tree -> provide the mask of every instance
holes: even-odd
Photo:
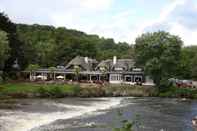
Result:
[[[9,57],[9,49],[10,51],[8,40],[7,33],[3,31],[0,30],[0,69],[1,71],[4,67],[5,62]]]
[[[37,70],[41,67],[37,64],[29,64],[27,68],[26,67],[26,71],[29,71],[30,73],[30,80],[32,80],[32,76],[36,70]]]
[[[74,71],[77,82],[79,81],[80,69],[80,67],[79,66],[75,66],[74,69]]]
[[[197,53],[194,58],[192,60],[191,66],[192,78],[196,80],[197,80]]]
[[[163,31],[158,31],[160,32],[148,33],[142,34],[141,36],[136,39],[136,43],[134,47],[136,56],[135,58],[136,62],[136,65],[141,66],[145,68],[145,72],[152,78],[158,87],[161,87],[162,81],[166,81],[169,78],[177,76],[177,72],[179,69],[180,60],[181,48],[183,42],[182,41],[178,36],[175,36]]]
[[[10,20],[5,14],[0,12],[0,30],[1,30],[7,33],[8,41],[10,49],[10,53],[9,57],[5,62],[4,71],[8,73],[12,71],[13,71],[12,65],[14,64],[14,61],[16,61],[16,58],[19,62],[19,66],[23,68],[26,62],[25,63],[22,45],[24,44],[22,42],[18,40],[18,37],[16,33],[16,25],[10,21]]]
[[[181,53],[181,59],[179,75],[181,79],[196,79],[194,73],[195,75],[195,71],[194,71],[196,66],[195,64],[196,60],[195,56],[197,55],[197,46],[186,46],[188,47],[183,47]]]
[[[53,75],[51,76],[50,76],[54,81],[55,79],[55,73],[54,73],[56,69],[55,67],[49,67],[50,73]],[[51,77],[53,76],[53,78]]]

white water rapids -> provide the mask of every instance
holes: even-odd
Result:
[[[76,105],[51,102],[46,103],[44,104],[48,104],[49,108],[51,106],[49,105],[58,107],[65,108],[65,110],[48,112],[38,112],[40,111],[34,112],[27,112],[19,110],[0,110],[0,114],[4,114],[0,116],[0,126],[1,124],[0,130],[3,131],[29,131],[33,129],[34,128],[39,127],[43,125],[49,124],[57,120],[62,119],[67,119],[76,117],[86,115],[94,114],[96,111],[108,109],[116,107],[121,104],[120,103],[122,99],[123,98],[98,98],[99,101],[94,101],[89,104],[91,105],[80,105],[74,104]]]

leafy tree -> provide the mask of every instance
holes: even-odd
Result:
[[[54,73],[56,69],[55,67],[49,67],[50,73],[53,74],[52,76],[49,77],[52,78],[53,80],[55,79],[55,73]],[[53,77],[53,78],[52,77]]]
[[[197,53],[194,58],[192,60],[191,66],[192,78],[196,80],[197,80]]]
[[[135,56],[137,66],[142,66],[144,67],[147,74],[150,75],[158,87],[161,87],[162,82],[168,79],[169,78],[177,76],[177,72],[179,67],[180,61],[181,47],[183,42],[181,40],[178,36],[175,36],[163,31],[158,31],[160,32],[148,33],[142,34],[141,36],[136,39],[135,50],[136,58]]]
[[[37,64],[29,64],[27,68],[26,67],[26,71],[29,71],[30,73],[30,81],[32,78],[32,76],[36,70],[37,70],[41,67]]]
[[[186,46],[188,47],[183,47],[181,53],[181,62],[179,66],[180,66],[179,77],[182,79],[195,79],[193,74],[195,66],[195,57],[197,54],[197,46]]]
[[[20,67],[24,67],[25,63],[26,63],[23,56],[24,56],[23,51],[22,44],[23,44],[22,42],[18,40],[16,32],[16,25],[10,21],[10,20],[4,13],[0,13],[0,30],[1,30],[7,33],[8,41],[10,49],[10,53],[9,57],[5,62],[4,71],[9,72],[13,70],[12,65],[13,65],[15,60],[17,59],[19,62]]]
[[[8,40],[7,33],[3,31],[0,31],[0,69],[1,71],[4,67],[5,62],[9,57],[9,49],[10,51]]]
[[[107,59],[111,59],[115,54],[119,58],[131,58],[133,51],[133,47],[124,42],[120,43],[115,43],[113,39],[100,38],[96,35],[89,35],[85,33],[79,31],[67,29],[62,27],[56,28],[52,26],[37,25],[33,25],[17,24],[17,33],[20,39],[20,40],[24,42],[23,49],[24,47],[24,56],[28,64],[32,63],[36,64],[36,63],[44,67],[56,66],[60,64],[60,65],[64,65],[70,61],[74,57],[79,55],[82,56],[86,56],[100,60]]]
[[[75,75],[77,82],[79,81],[80,69],[80,67],[79,66],[75,66],[74,70],[75,74]]]

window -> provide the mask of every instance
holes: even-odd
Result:
[[[135,76],[134,77],[134,81],[137,82],[142,82],[142,76],[138,75],[137,75]]]
[[[131,75],[126,75],[125,77],[125,81],[128,82],[132,82],[133,80],[133,76]]]
[[[110,80],[113,81],[121,81],[122,79],[122,75],[120,74],[110,74]]]

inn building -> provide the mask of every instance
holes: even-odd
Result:
[[[135,61],[132,59],[119,59],[115,56],[111,59],[104,60],[100,62],[99,62],[95,59],[87,58],[89,57],[76,56],[76,57],[72,59],[69,63],[64,66],[59,66],[53,69],[54,70],[48,69],[38,69],[32,72],[28,71],[24,71],[29,77],[31,81],[39,80],[58,80],[60,79],[66,81],[72,81],[76,80],[76,76],[78,81],[83,82],[107,82],[113,84],[133,84],[137,83],[148,84],[153,84],[153,83],[145,74],[143,69],[135,66]]]

